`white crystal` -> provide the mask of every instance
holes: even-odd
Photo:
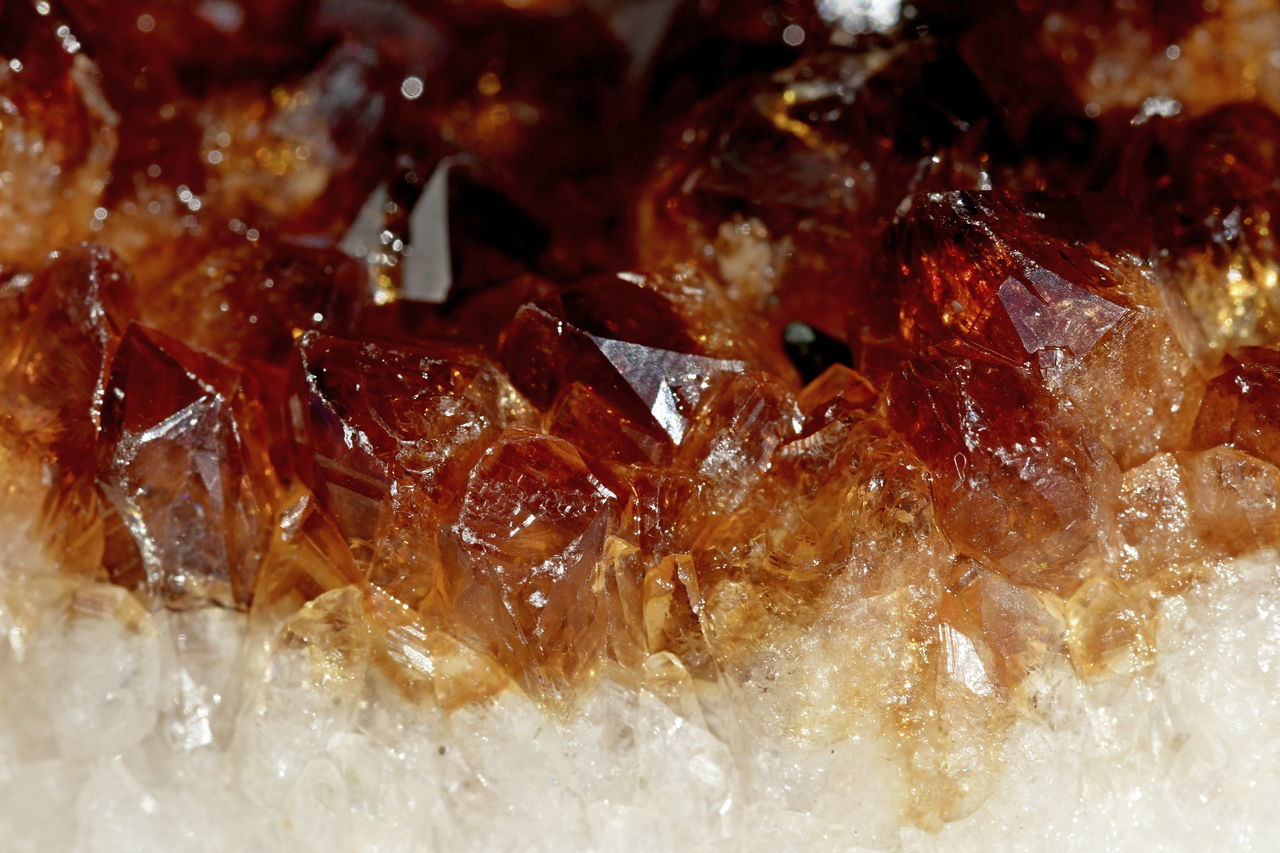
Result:
[[[18,851],[226,850],[696,849],[1273,849],[1280,841],[1273,768],[1280,762],[1280,698],[1273,685],[1280,658],[1280,570],[1274,553],[1220,566],[1209,582],[1162,605],[1156,663],[1149,673],[1082,684],[1069,670],[1038,672],[1029,684],[1041,717],[1016,723],[994,786],[975,792],[976,811],[931,835],[903,820],[907,781],[889,737],[855,724],[836,738],[796,740],[796,726],[837,701],[866,656],[892,654],[903,638],[868,628],[896,605],[893,596],[849,601],[840,615],[762,651],[747,683],[697,686],[686,678],[681,696],[659,696],[606,678],[574,715],[555,717],[513,691],[450,713],[402,700],[372,667],[339,686],[312,679],[300,651],[271,648],[238,614],[211,610],[183,613],[130,611],[122,591],[103,585],[78,586],[33,569],[39,549],[17,517],[2,551],[8,566],[0,588],[0,752],[0,847]],[[962,678],[976,678],[976,656],[957,655]],[[652,672],[675,666],[669,657],[654,656]]]

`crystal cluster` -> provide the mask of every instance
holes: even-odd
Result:
[[[571,716],[603,683],[637,685],[688,717],[709,689],[755,695],[756,729],[819,745],[867,730],[886,737],[905,775],[905,813],[930,830],[980,804],[990,743],[1036,704],[1035,675],[1066,665],[1084,682],[1142,673],[1154,665],[1160,602],[1205,581],[1217,563],[1280,545],[1280,9],[1246,0],[1173,4],[1167,15],[1110,2],[893,4],[892,14],[843,3],[604,0],[200,3],[4,0],[0,7],[0,439],[9,484],[42,497],[38,533],[59,577],[126,622],[150,611],[244,610],[268,653],[302,661],[303,681],[351,698],[375,675],[406,698],[458,712],[515,693]],[[38,588],[36,568],[0,550],[14,590]],[[801,699],[767,696],[776,680]]]

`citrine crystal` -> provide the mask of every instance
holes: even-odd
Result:
[[[513,691],[568,715],[602,683],[631,683],[686,711],[711,687],[761,698],[798,648],[827,662],[802,674],[818,700],[750,722],[824,748],[870,720],[902,768],[909,816],[928,829],[974,808],[982,792],[951,769],[1033,704],[1036,678],[1060,663],[1085,682],[1140,675],[1159,657],[1159,602],[1206,579],[1218,562],[1280,545],[1280,11],[1243,0],[1171,4],[1037,2],[876,4],[611,0],[475,3],[0,1],[0,460],[44,495],[42,544],[67,577],[124,589],[150,609],[244,611],[260,645],[307,662],[297,683],[332,687],[335,702],[354,702],[375,674],[410,698],[456,711]]]
[[[117,149],[120,115],[103,94],[94,62],[78,51],[75,37],[59,19],[40,15],[28,3],[6,3],[0,13],[0,99],[3,132],[0,138],[0,216],[6,235],[0,250],[0,266],[37,267],[46,254],[88,237],[95,214],[111,176],[110,169]]]
[[[140,326],[131,324],[114,355],[104,397],[98,476],[105,495],[126,522],[135,540],[151,592],[174,606],[210,600],[225,604],[248,602],[269,536],[279,487],[267,451],[262,412],[238,371]]]

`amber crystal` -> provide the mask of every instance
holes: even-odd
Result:
[[[125,334],[113,358],[105,396],[97,473],[104,492],[132,532],[150,591],[174,607],[213,601],[227,605],[248,602],[270,533],[279,486],[267,452],[262,412],[239,372],[135,324]],[[128,573],[128,567],[108,566],[113,572]]]
[[[900,221],[891,242],[898,261],[896,281],[901,333],[909,342],[950,344],[980,357],[1034,365],[1037,383],[1089,419],[1110,453],[1125,467],[1160,449],[1173,449],[1185,442],[1206,371],[1204,345],[1186,316],[1181,295],[1155,276],[1144,258],[1129,251],[1109,251],[1080,237],[1082,212],[1062,204],[1039,209],[1035,199],[1000,193],[960,193],[922,197]]]
[[[715,689],[760,711],[742,723],[825,750],[855,732],[886,732],[913,819],[930,829],[977,806],[985,789],[953,769],[981,765],[1013,718],[1042,715],[1036,687],[1064,672],[1089,681],[1141,675],[1158,659],[1161,602],[1213,575],[1223,561],[1280,545],[1280,151],[1279,14],[1266,3],[1045,2],[869,4],[612,0],[464,3],[0,1],[0,456],[16,485],[39,484],[41,544],[70,577],[111,581],[150,608],[247,610],[255,642],[310,662],[298,681],[354,703],[376,675],[411,699],[455,711],[515,690],[568,714],[600,684],[639,685],[684,715]]]
[[[502,430],[532,421],[529,408],[494,365],[480,354],[450,346],[427,349],[393,347],[308,333],[300,338],[289,408],[297,451],[297,473],[317,494],[366,566],[371,579],[414,606],[438,584],[439,558],[438,529],[475,461]]]
[[[905,197],[924,188],[988,187],[1004,153],[991,105],[955,56],[943,46],[926,42],[812,56],[769,77],[730,89],[708,102],[661,160],[640,209],[640,254],[647,264],[685,262],[706,264],[723,279],[731,299],[765,318],[779,310],[784,321],[800,319],[834,334],[844,335],[847,321],[862,322],[849,314],[864,308],[867,268],[880,233]]]
[[[1196,445],[1207,448],[1222,445],[1230,445],[1272,464],[1280,465],[1280,448],[1275,431],[1280,419],[1280,356],[1272,349],[1248,348],[1237,353],[1226,365],[1227,369],[1210,383],[1199,413],[1192,438]]]
[[[340,332],[353,327],[368,289],[360,266],[340,251],[313,248],[297,243],[251,243],[235,239],[215,247],[199,258],[175,281],[140,287],[141,320],[195,348],[226,359],[243,362],[254,359],[280,366],[292,352],[294,339],[300,332],[314,328]]]
[[[0,265],[30,269],[39,265],[45,254],[88,236],[100,200],[110,178],[109,171],[118,143],[119,116],[102,94],[95,64],[78,51],[74,36],[58,18],[40,15],[27,3],[7,3],[0,11],[0,100],[3,105],[3,132],[0,138],[0,217],[6,236],[0,249]]]
[[[332,219],[344,223],[359,207],[361,191],[370,184],[371,160],[358,155],[377,144],[387,108],[385,95],[378,89],[378,54],[362,45],[337,47],[305,76],[267,91],[254,88],[209,97],[199,114],[204,137],[202,147],[205,161],[211,164],[217,188],[209,201],[249,220],[266,218],[278,221],[284,233],[329,233]]]
[[[78,473],[84,472],[81,461],[92,445],[94,432],[101,421],[108,363],[130,318],[135,314],[129,282],[111,253],[99,247],[75,246],[58,254],[14,296],[16,323],[3,347],[0,363],[0,393],[4,394],[6,414],[24,431],[36,433]]]
[[[1277,285],[1280,281],[1274,223],[1280,210],[1280,198],[1274,177],[1280,160],[1280,116],[1256,102],[1230,103],[1198,117],[1151,118],[1127,142],[1114,182],[1116,193],[1138,211],[1151,210],[1166,268],[1185,296],[1189,308],[1211,348],[1219,350],[1274,342],[1277,325]]]
[[[995,10],[980,4],[970,4],[977,25],[967,39],[968,56],[980,67],[1001,68],[1005,74],[1016,73],[1015,59],[1031,60],[1041,78],[1054,80],[1074,97],[1076,108],[1093,115],[1113,109],[1183,110],[1200,113],[1226,102],[1258,99],[1276,108],[1276,68],[1259,49],[1280,33],[1280,17],[1272,4],[1228,0],[1208,4],[1182,0],[1158,5],[1097,2],[1050,2],[998,4]],[[982,48],[1001,36],[1021,47],[1010,55]],[[1012,88],[1017,78],[1004,80]]]
[[[595,594],[603,585],[603,553],[618,507],[618,497],[593,475],[578,452],[567,442],[522,431],[512,431],[502,434],[475,467],[462,493],[456,519],[444,535],[444,605],[452,608],[463,629],[478,634],[498,659],[515,667],[536,692],[559,684],[590,667],[602,652],[605,597]]]
[[[887,389],[890,423],[903,435],[933,474],[935,509],[944,530],[966,551],[999,567],[1014,582],[1056,590],[1068,590],[1107,559],[1109,546],[1105,500],[1114,492],[1118,472],[1114,461],[1072,415],[1045,397],[1017,368],[956,357],[940,357],[907,365]]]
[[[531,304],[520,309],[503,338],[503,362],[518,388],[535,404],[547,409],[564,388],[576,383],[591,388],[612,401],[635,421],[648,427],[652,433],[678,443],[683,439],[688,419],[712,381],[743,368],[742,362],[704,357],[591,335]]]

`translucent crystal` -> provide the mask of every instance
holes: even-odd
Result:
[[[105,394],[98,469],[103,490],[127,524],[145,572],[148,590],[175,607],[212,602],[230,605],[249,601],[267,544],[279,487],[267,454],[262,414],[238,372],[137,325],[130,326],[113,358]]]
[[[67,27],[57,19],[38,15],[30,3],[8,3],[0,14],[0,112],[3,116],[0,144],[0,216],[6,235],[0,254],[0,265],[34,270],[49,252],[87,237],[108,181],[118,143],[119,116],[104,97],[97,78],[98,70],[86,56],[64,51],[57,32]]]
[[[491,447],[473,471],[462,494],[458,515],[446,534],[443,604],[453,609],[464,628],[480,636],[498,659],[513,665],[534,691],[553,690],[556,683],[592,667],[601,651],[603,620],[598,566],[606,536],[617,523],[618,497],[593,475],[571,445],[559,440],[518,431],[506,433]]]

